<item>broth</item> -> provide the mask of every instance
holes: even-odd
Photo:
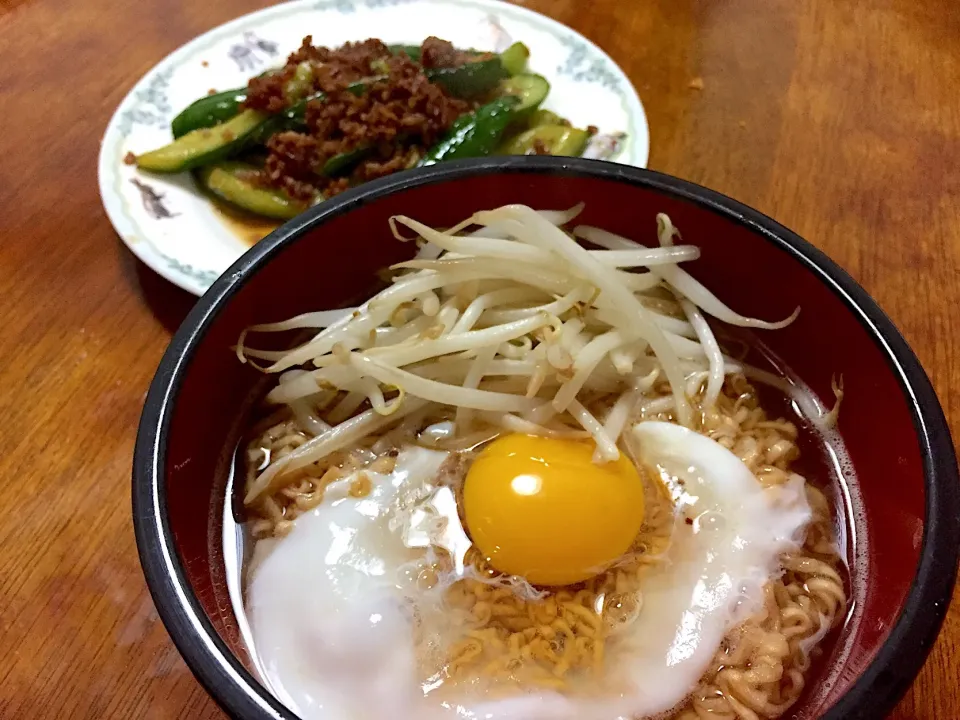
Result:
[[[211,199],[211,203],[217,217],[229,231],[247,246],[252,246],[278,228],[282,222],[253,214],[231,206],[219,200]]]
[[[657,249],[587,226],[561,230],[581,209],[542,212],[516,205],[476,213],[457,227],[484,226],[509,239],[443,233],[402,215],[390,221],[420,236],[418,259],[394,267],[390,285],[356,310],[311,313],[248,328],[256,334],[325,327],[302,346],[279,352],[239,343],[240,360],[267,360],[269,373],[282,373],[266,399],[281,409],[260,419],[241,448],[244,505],[253,513],[225,522],[225,552],[234,554],[232,601],[240,615],[250,606],[246,643],[261,642],[260,674],[280,699],[307,716],[321,718],[338,708],[346,717],[389,705],[395,717],[442,718],[455,706],[489,718],[635,717],[686,720],[783,717],[818,679],[816,694],[830,691],[830,661],[848,650],[836,642],[841,628],[855,620],[863,583],[848,570],[864,568],[857,484],[831,412],[754,337],[722,326],[723,347],[705,315],[742,327],[781,329],[797,315],[773,322],[739,316],[676,265],[699,256],[699,248],[684,244],[668,216],[657,214]],[[723,354],[740,343],[749,364]],[[593,252],[574,242],[578,237],[602,248]]]
[[[799,430],[796,442],[802,454],[792,463],[791,470],[802,474],[810,484],[824,492],[830,503],[838,552],[845,561],[848,572],[843,574],[849,602],[843,623],[820,641],[812,656],[813,664],[806,674],[806,689],[788,717],[801,718],[806,717],[802,708],[809,702],[825,697],[837,677],[833,667],[841,667],[850,648],[849,643],[839,642],[843,636],[850,637],[857,621],[863,584],[855,569],[865,566],[866,549],[855,473],[838,432],[819,429],[802,415],[796,402],[773,389],[756,384],[762,407],[773,417],[782,416],[794,422]],[[227,497],[223,517],[223,551],[229,597],[237,619],[243,643],[251,650],[249,664],[259,679],[279,698],[283,694],[271,686],[254,649],[253,635],[244,610],[244,599],[255,541],[251,531],[251,521],[245,515],[239,489],[234,486],[237,471],[243,474],[245,465],[243,454],[245,445],[242,441],[236,451],[233,471],[227,485]],[[761,345],[751,338],[751,360],[776,370],[803,392],[810,393],[809,389]],[[675,717],[673,712],[664,717]]]

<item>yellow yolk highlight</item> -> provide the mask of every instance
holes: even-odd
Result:
[[[627,551],[640,530],[644,515],[643,486],[638,472],[632,462],[623,455],[615,462],[596,465],[593,461],[594,443],[515,434],[498,438],[483,450],[470,467],[464,485],[464,516],[472,541],[495,569],[507,574],[522,576],[532,584],[554,586],[584,581],[602,571]]]

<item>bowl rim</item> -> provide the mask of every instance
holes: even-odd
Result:
[[[185,371],[215,318],[249,278],[288,245],[327,221],[402,190],[478,175],[510,173],[591,177],[629,184],[691,202],[762,236],[801,263],[840,299],[877,344],[900,385],[910,410],[922,458],[925,487],[925,520],[918,567],[903,608],[887,639],[860,677],[823,715],[824,720],[868,720],[887,715],[911,685],[936,639],[951,599],[960,559],[960,477],[949,427],[932,385],[914,352],[889,318],[861,286],[822,251],[767,216],[735,200],[691,182],[649,170],[594,160],[543,156],[478,158],[451,162],[379,179],[355,188],[294,218],[255,245],[227,270],[196,303],[170,342],[148,391],[137,434],[132,473],[133,524],[141,565],[157,611],[177,648],[200,683],[230,716],[244,720],[299,720],[297,715],[277,701],[234,656],[212,625],[190,585],[175,546],[166,507],[166,451],[172,416]]]

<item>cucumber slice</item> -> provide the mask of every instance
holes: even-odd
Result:
[[[543,76],[527,73],[523,73],[507,79],[500,83],[499,96],[515,96],[521,101],[514,109],[514,114],[522,117],[535,111],[544,100],[549,92],[550,87],[548,82]]]
[[[246,99],[248,88],[245,84],[245,86],[203,97],[193,102],[176,116],[171,123],[171,128],[174,138],[178,138],[193,130],[214,126],[226,121],[238,114],[241,110],[241,105]],[[266,77],[280,71],[272,68],[263,73],[259,77]]]
[[[462,116],[453,124],[445,137],[428,151],[426,155],[419,161],[418,166],[431,165],[441,161],[489,155],[498,145],[507,127],[513,118],[513,109],[519,101],[513,96],[500,97],[470,113]]]
[[[530,129],[510,139],[497,150],[498,154],[517,155],[544,154],[575,157],[581,155],[589,138],[587,131],[572,127],[557,125],[542,125]]]
[[[524,72],[530,53],[529,49],[521,42],[516,42],[507,48],[500,56],[500,60],[503,67],[508,74],[512,76],[518,75]]]
[[[240,106],[246,99],[247,87],[225,91],[202,98],[194,102],[175,117],[171,123],[171,129],[175,139],[197,129],[215,126],[237,115],[239,111]]]
[[[285,97],[288,103],[295,103],[307,96],[312,90],[314,79],[314,73],[312,64],[308,62],[301,62],[296,68],[293,76],[285,85],[283,91]]]
[[[552,111],[541,108],[533,112],[527,119],[527,127],[532,128],[545,125],[566,126],[570,126],[569,122]]]
[[[269,119],[269,115],[253,110],[246,110],[216,127],[197,129],[182,136],[166,146],[143,154],[137,157],[137,167],[154,172],[169,173],[180,172],[215,162],[239,151],[251,138],[265,121]]]
[[[253,110],[245,110],[227,121],[213,127],[194,130],[178,138],[168,145],[137,157],[137,166],[154,172],[173,173],[188,170],[236,156],[252,144],[263,144],[275,133],[291,129],[301,129],[304,125],[307,104],[313,100],[323,100],[325,96],[322,92],[305,97],[283,112],[273,115]],[[367,87],[379,78],[372,78],[353,83],[346,89],[358,95],[366,91]]]
[[[406,54],[410,59],[416,62],[419,62],[421,53],[421,46],[417,45],[392,44],[387,47],[392,55],[398,55],[402,52]]]
[[[221,199],[248,212],[267,217],[284,220],[292,218],[307,209],[307,204],[295,201],[281,191],[254,186],[242,175],[257,170],[255,166],[237,162],[224,162],[204,167],[197,172],[198,180],[204,189]]]
[[[327,176],[334,176],[348,171],[373,152],[374,148],[370,146],[362,146],[352,150],[335,155],[326,161],[323,167],[323,174]]]
[[[471,98],[483,95],[496,87],[500,80],[506,77],[507,73],[497,56],[490,59],[467,63],[456,67],[431,69],[424,72],[426,77],[432,82],[442,86],[452,95],[459,98]]]

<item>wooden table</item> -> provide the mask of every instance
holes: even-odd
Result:
[[[0,718],[183,718],[193,720],[223,717],[181,661],[153,609],[138,563],[131,526],[129,490],[132,447],[143,397],[165,345],[193,300],[140,265],[117,239],[101,208],[94,167],[101,134],[115,106],[138,78],[162,57],[200,32],[266,3],[250,0],[175,3],[168,0],[0,0],[0,444]],[[646,104],[653,135],[650,166],[715,188],[772,215],[828,252],[875,296],[911,342],[937,387],[956,436],[960,437],[960,235],[960,14],[953,0],[592,0],[528,0],[525,4],[567,23],[605,48],[626,70]],[[926,668],[893,717],[899,720],[960,719],[960,610],[956,602]]]

